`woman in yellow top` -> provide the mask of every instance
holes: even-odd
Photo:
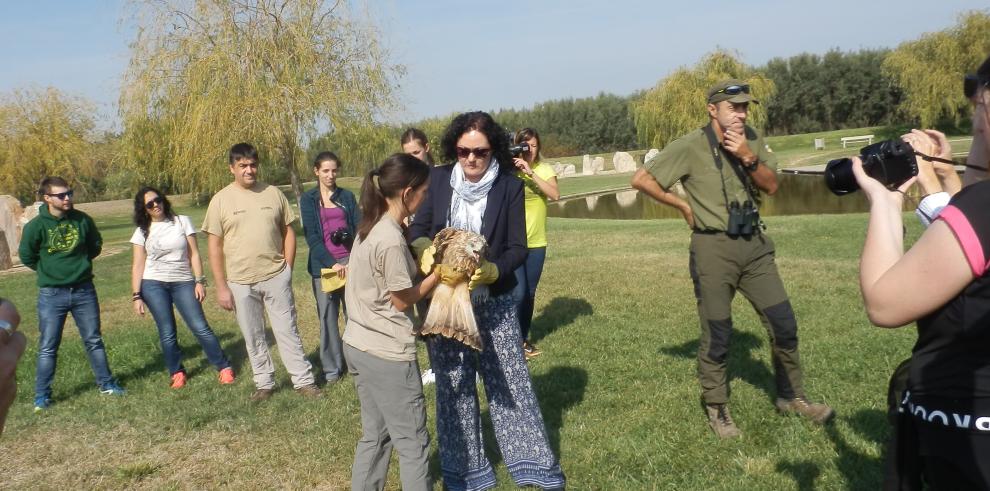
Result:
[[[547,206],[548,200],[557,200],[560,196],[556,174],[551,166],[540,159],[540,138],[538,132],[531,128],[524,128],[516,133],[515,145],[527,144],[529,148],[514,159],[518,177],[525,183],[524,199],[528,254],[525,263],[515,270],[517,285],[513,293],[518,300],[518,313],[524,352],[527,359],[542,354],[528,339],[534,308],[535,293],[542,273],[545,260],[547,243],[546,234]]]

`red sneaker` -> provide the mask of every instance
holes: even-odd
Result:
[[[171,377],[171,388],[175,389],[179,389],[185,386],[187,378],[185,373],[181,371],[174,373]]]
[[[234,371],[229,367],[222,369],[219,373],[219,383],[224,385],[228,384],[232,384],[235,382],[235,378]]]

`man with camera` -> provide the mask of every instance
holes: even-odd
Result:
[[[296,240],[292,224],[296,218],[284,194],[277,188],[257,180],[258,152],[251,144],[239,143],[230,148],[229,167],[235,181],[218,192],[210,201],[202,229],[208,236],[209,261],[216,285],[218,302],[222,308],[234,311],[245,342],[257,390],[251,396],[251,401],[264,401],[271,397],[275,384],[274,367],[266,338],[264,315],[267,311],[282,361],[290,375],[296,392],[303,396],[317,398],[323,395],[315,384],[310,364],[306,359],[297,327],[297,317],[292,286],[292,266],[295,258]]]
[[[728,407],[729,389],[726,372],[730,336],[732,331],[731,303],[737,289],[753,304],[770,335],[777,390],[776,409],[782,413],[796,413],[819,424],[827,421],[835,414],[828,405],[809,402],[803,391],[795,317],[774,261],[774,243],[765,233],[758,212],[761,191],[771,195],[777,190],[776,159],[754,129],[745,125],[750,102],[759,103],[751,96],[749,85],[731,78],[715,85],[707,92],[707,109],[711,123],[674,141],[636,172],[632,180],[633,187],[660,202],[679,209],[692,231],[689,266],[697,299],[701,330],[698,355],[702,400],[712,430],[721,438],[737,437],[741,433],[732,420]],[[687,201],[668,190],[678,180],[687,194]]]

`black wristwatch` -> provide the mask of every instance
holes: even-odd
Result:
[[[746,171],[750,173],[755,172],[759,164],[759,160],[757,158],[752,164],[747,166],[743,164],[743,167]]]

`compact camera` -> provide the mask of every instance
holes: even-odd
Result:
[[[524,142],[517,145],[511,146],[509,147],[509,151],[513,157],[517,157],[523,153],[529,151],[531,146]]]
[[[734,200],[729,205],[729,219],[726,233],[730,236],[750,236],[758,229],[760,220],[758,211],[750,200],[746,200],[741,206],[739,202]]]
[[[907,143],[898,139],[879,142],[862,148],[859,154],[866,174],[882,183],[889,189],[895,189],[912,177],[918,175],[918,166],[913,148]],[[830,160],[826,165],[824,174],[827,187],[835,194],[841,196],[856,191],[860,187],[856,180],[852,170],[852,160],[848,158]]]
[[[338,246],[343,246],[349,250],[352,246],[354,239],[353,234],[345,228],[339,228],[331,233],[330,238],[331,243]]]

